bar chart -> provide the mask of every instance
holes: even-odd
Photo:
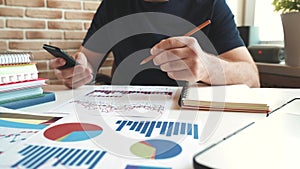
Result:
[[[70,148],[56,147],[36,145],[29,145],[24,148],[18,152],[20,154],[25,157],[20,160],[11,166],[11,168],[21,168],[32,169],[40,167],[48,161],[53,159],[57,159],[52,165],[51,167],[54,168],[59,166],[72,167],[86,168],[91,169],[95,168],[97,164],[101,161],[102,157],[106,154],[106,151],[94,150],[80,149]]]
[[[127,129],[130,131],[137,132],[146,137],[151,137],[152,134],[154,130],[159,130],[159,134],[162,135],[169,137],[176,135],[184,135],[191,136],[195,139],[199,139],[198,128],[198,124],[195,124],[183,122],[163,121],[137,121],[123,120],[119,120],[115,123],[118,125],[116,131],[121,131]]]

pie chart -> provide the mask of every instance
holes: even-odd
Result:
[[[93,124],[85,123],[66,123],[64,124],[60,124],[49,128],[44,132],[44,136],[48,139],[55,141],[64,142],[70,142],[81,141],[90,139],[99,135],[103,132],[103,129],[99,126]]]
[[[174,142],[166,140],[154,139],[151,140],[141,141],[134,144],[130,147],[130,151],[135,155],[138,157],[140,157],[148,159],[165,159],[174,157],[178,155],[182,152],[182,150],[181,146]]]

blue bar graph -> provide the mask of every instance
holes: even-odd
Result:
[[[138,132],[139,134],[144,135],[146,136],[144,137],[151,137],[152,133],[156,130],[158,130],[159,134],[162,135],[169,137],[176,135],[184,135],[193,136],[194,139],[199,139],[199,135],[198,124],[194,124],[183,122],[162,121],[135,121],[119,120],[114,124],[118,125],[116,129],[116,131],[120,131],[128,129],[130,131]]]
[[[124,127],[127,122],[126,119],[124,122],[123,120],[117,130],[118,131],[119,131]]]
[[[192,135],[192,124],[188,124],[188,126],[187,131],[188,129],[187,133],[188,135]]]
[[[54,168],[60,166],[70,167],[76,165],[78,167],[91,169],[95,168],[102,158],[106,153],[106,151],[92,150],[79,149],[58,147],[44,146],[33,145],[29,145],[24,148],[18,152],[20,154],[24,157],[10,167],[13,168],[19,168],[34,169],[40,167],[48,161],[52,159],[58,159],[50,165]]]
[[[141,134],[145,134],[148,127],[150,123],[151,122],[146,122],[141,132]]]
[[[164,122],[161,129],[160,134],[163,135],[166,133],[166,130],[168,122]]]
[[[172,134],[173,126],[174,122],[169,122],[169,124],[166,136],[172,136]]]
[[[146,137],[150,137],[153,131],[154,127],[156,123],[155,121],[152,121],[149,129],[146,134]]]
[[[161,121],[158,121],[156,125],[156,128],[160,128],[160,127],[162,123]]]
[[[175,125],[174,129],[174,133],[172,134],[177,135],[178,135],[179,131],[179,127],[180,123],[178,122],[176,122]]]
[[[141,121],[138,125],[138,126],[135,131],[140,131],[144,123],[144,121]]]
[[[182,123],[181,126],[180,134],[182,135],[185,134],[186,128],[186,123]]]
[[[131,125],[130,130],[134,130],[138,123],[139,122],[134,122],[132,126]]]

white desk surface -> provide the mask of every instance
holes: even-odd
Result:
[[[253,122],[258,122],[262,120],[267,119],[265,114],[245,113],[235,113],[225,112],[227,113],[222,113],[222,117],[218,124],[216,124],[215,131],[211,133],[211,137],[205,142],[201,143],[203,148],[210,146],[212,144],[216,143],[224,138],[249,124]],[[85,93],[87,90],[91,90],[94,86],[83,86],[77,89],[73,90],[68,90],[65,86],[59,85],[51,85],[43,87],[45,91],[51,91],[56,93],[56,101],[21,109],[19,110],[36,113],[41,113],[53,108],[73,98],[79,94]],[[260,97],[264,98],[273,110],[290,100],[296,97],[300,97],[300,89],[280,89],[262,88],[258,88],[253,91],[260,93]],[[194,116],[199,121],[205,123],[208,117],[210,112],[204,111],[193,111],[187,110],[173,109],[171,114],[171,118],[188,118],[188,116]],[[183,162],[188,164],[183,166],[187,169],[192,167],[192,162],[193,156],[202,150],[191,150],[191,154],[184,159],[188,160]]]
[[[204,168],[204,166],[210,168],[220,168],[241,169],[239,168],[248,169],[263,169],[270,168],[274,169],[291,168],[300,168],[300,163],[299,159],[300,147],[300,98],[283,107],[265,119],[260,121],[236,135],[236,136],[228,139],[200,154],[195,158],[199,165],[197,168]]]

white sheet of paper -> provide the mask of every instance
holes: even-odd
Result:
[[[65,103],[47,112],[49,114],[75,114],[83,112],[96,115],[103,115],[128,116],[153,117],[161,116],[168,111],[174,102],[174,97],[179,88],[175,87],[158,87],[146,86],[107,86],[97,86],[92,90],[88,92],[76,97]]]

